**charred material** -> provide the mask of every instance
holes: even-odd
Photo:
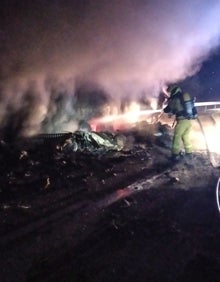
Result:
[[[77,132],[46,134],[41,134],[29,139],[27,143],[34,145],[48,146],[51,150],[53,146],[54,148],[66,153],[80,152],[101,153],[107,152],[111,150],[115,151],[119,151],[125,149],[127,139],[125,135],[119,133],[115,134],[108,132],[96,132],[90,131],[78,130]]]
[[[219,170],[213,168],[205,155],[197,153],[191,161],[183,160],[172,167],[168,159],[171,150],[162,144],[164,139],[169,139],[170,128],[157,124],[151,125],[144,122],[129,132],[113,134],[79,131],[72,133],[49,134],[36,136],[17,146],[1,141],[0,146],[2,168],[0,196],[0,239],[1,264],[0,281],[7,281],[97,281],[161,281],[161,277],[166,281],[201,281],[200,277],[206,275],[212,279],[203,281],[218,281],[220,260],[219,259],[219,216],[213,195],[213,189],[219,176]],[[130,150],[124,151],[130,141],[133,146]],[[161,146],[155,145],[160,138]]]
[[[69,152],[73,152],[80,151],[78,152],[88,151],[93,153],[100,152],[106,152],[110,150],[120,151],[121,150],[125,147],[126,139],[127,138],[123,135],[118,135],[120,134],[115,135],[111,133],[107,132],[94,132],[76,131],[72,136],[65,141],[62,147],[62,150],[67,153]]]
[[[47,145],[51,148],[51,145],[55,145],[56,149],[60,149],[63,153],[67,154],[75,152],[105,153],[111,151],[121,151],[131,149],[132,143],[137,142],[146,144],[151,145],[155,143],[163,147],[169,147],[172,136],[171,129],[168,125],[159,123],[151,124],[145,121],[136,124],[133,130],[125,131],[119,131],[115,133],[108,131],[101,131],[99,132],[91,131],[86,128],[86,130],[82,129],[78,130],[73,133],[70,132],[66,133],[42,134],[36,136],[32,139],[36,144]]]

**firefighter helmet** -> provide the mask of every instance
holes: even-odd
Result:
[[[182,91],[180,87],[177,85],[172,85],[167,88],[167,92],[171,94],[170,95],[171,97]]]

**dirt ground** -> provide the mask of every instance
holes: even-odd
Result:
[[[76,282],[141,281],[188,281],[219,281],[220,273],[220,217],[216,201],[216,186],[219,176],[219,169],[212,166],[206,152],[195,152],[192,160],[184,159],[176,164],[172,164],[169,159],[170,149],[162,146],[138,142],[129,150],[104,154],[78,153],[64,155],[54,149],[53,145],[36,147],[32,150],[1,143],[1,158],[0,223],[0,261],[1,265],[0,281],[71,281]]]

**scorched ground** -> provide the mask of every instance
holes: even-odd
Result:
[[[0,233],[1,264],[0,281],[75,281],[95,281],[141,281],[219,281],[220,273],[220,219],[216,203],[215,189],[219,174],[219,169],[212,166],[206,152],[196,152],[193,159],[172,165],[169,160],[170,149],[165,146],[148,139],[144,135],[132,139],[132,146],[124,150],[110,150],[106,152],[61,152],[55,141],[26,148],[24,144],[1,143],[1,193],[0,218],[1,222]]]

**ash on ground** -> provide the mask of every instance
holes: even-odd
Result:
[[[149,124],[143,123],[129,132],[106,133],[80,132],[37,136],[33,138],[11,142],[1,141],[1,164],[0,217],[1,223],[0,232],[1,266],[0,277],[1,281],[92,281],[141,281],[219,281],[220,273],[220,219],[216,201],[216,186],[219,176],[219,168],[212,166],[207,152],[195,151],[192,159],[183,158],[179,163],[173,164],[170,160],[170,143],[172,137],[168,128],[160,125],[150,131]]]

